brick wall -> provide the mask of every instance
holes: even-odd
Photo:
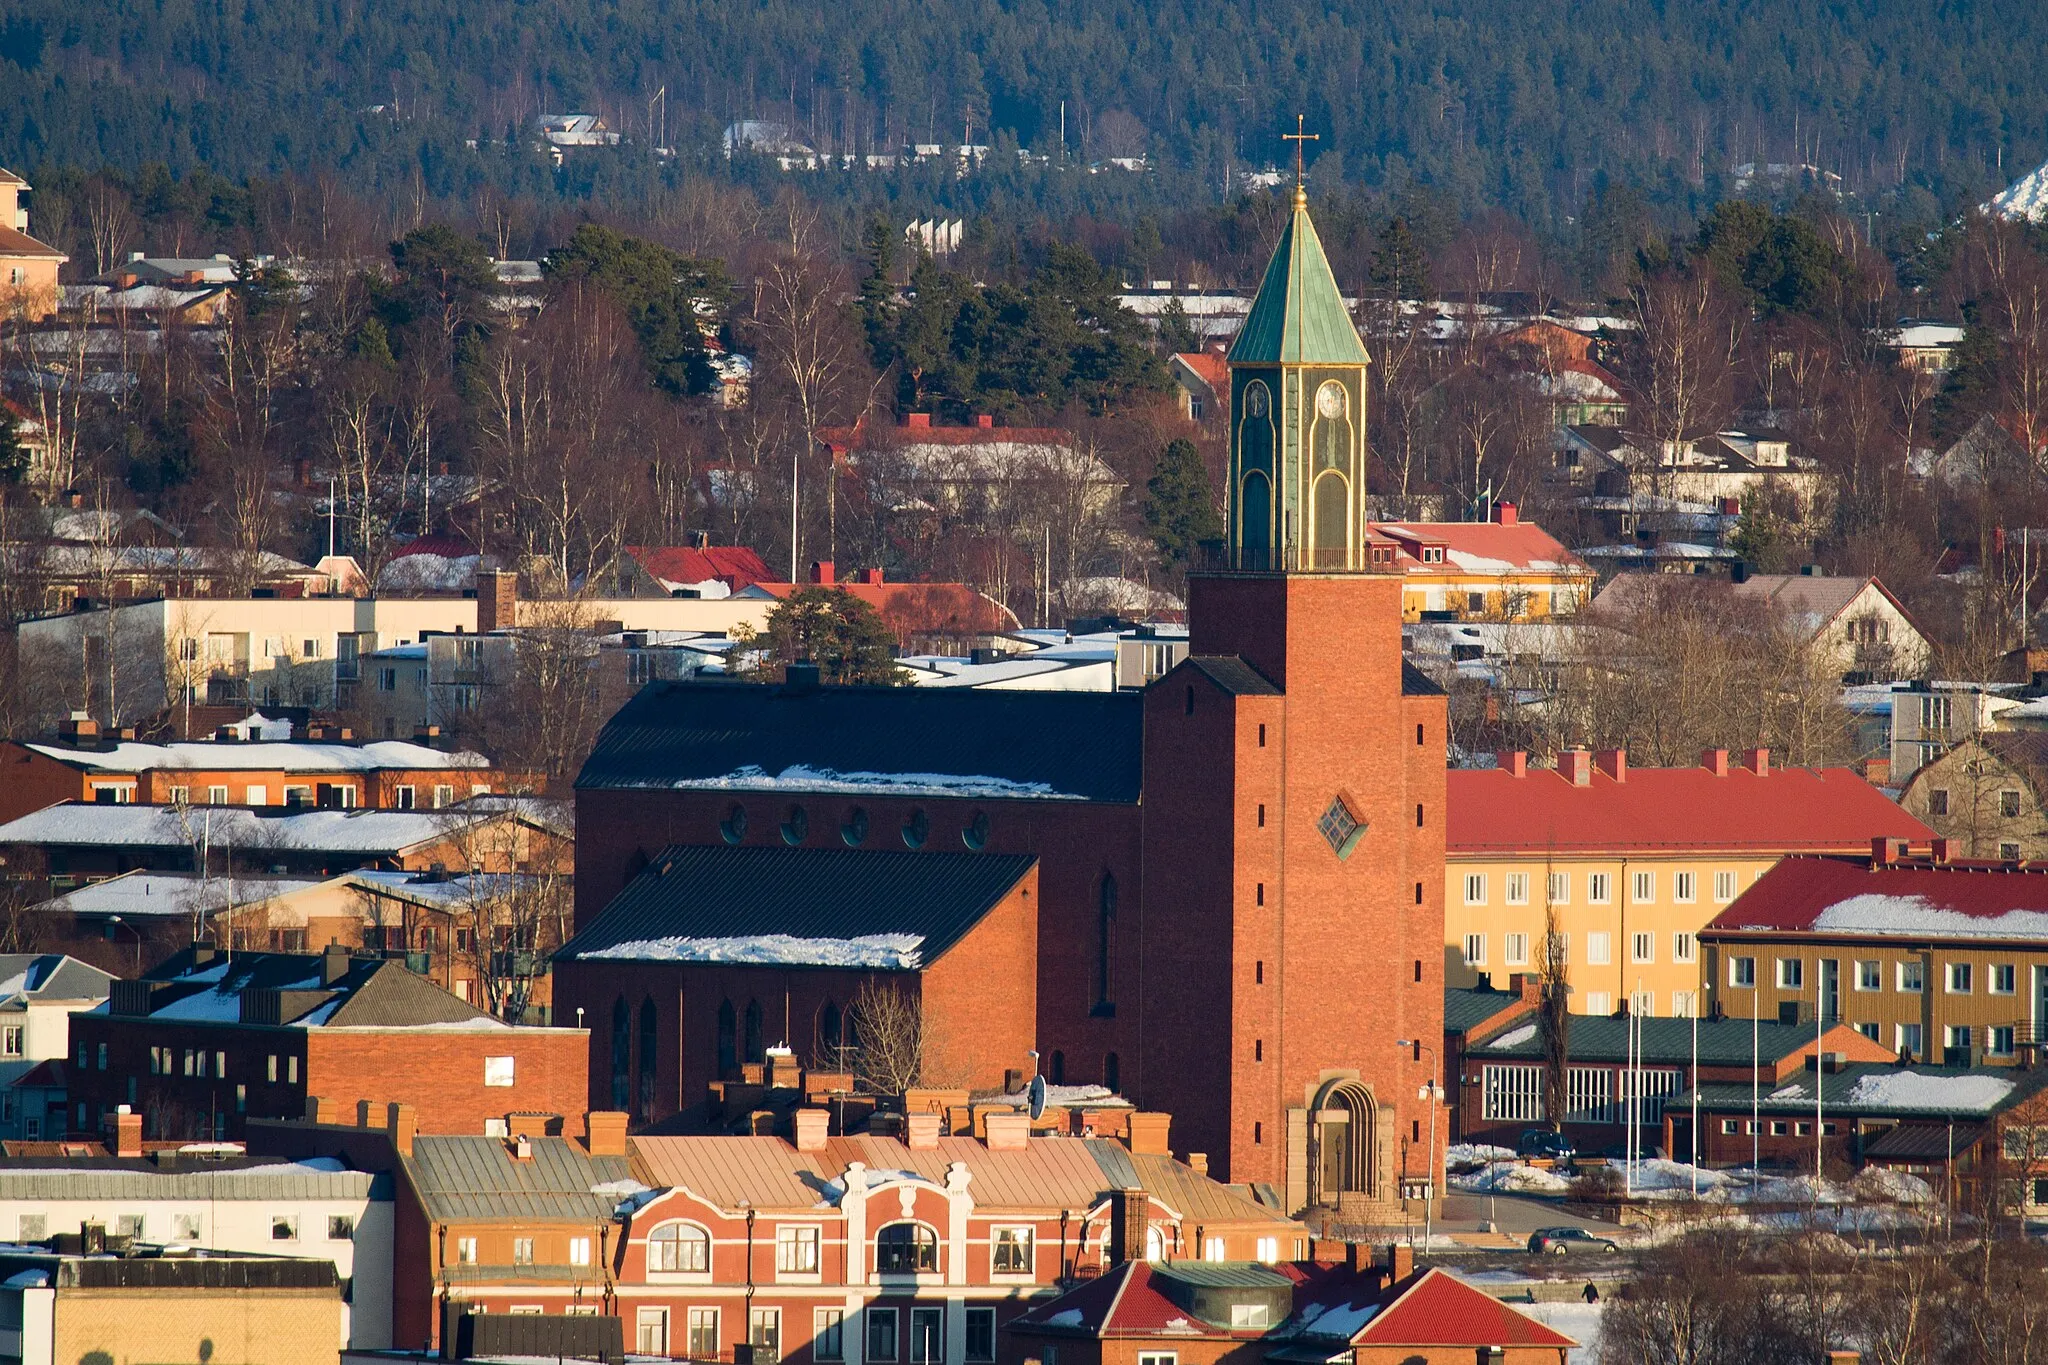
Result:
[[[58,1361],[218,1361],[244,1365],[332,1365],[337,1359],[343,1309],[336,1286],[323,1290],[73,1289],[57,1291],[52,1352]]]
[[[339,1101],[347,1112],[361,1099],[414,1105],[421,1133],[480,1134],[485,1120],[515,1112],[551,1114],[568,1118],[586,1111],[588,1036],[576,1028],[517,1028],[491,1031],[385,1030],[308,1030],[307,1094]],[[514,1057],[514,1084],[508,1087],[484,1085],[485,1058]]]

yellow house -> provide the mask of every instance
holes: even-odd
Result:
[[[0,168],[0,299],[5,303],[4,319],[39,322],[55,313],[58,303],[58,268],[69,260],[66,254],[28,235],[28,215],[19,198],[30,188],[25,179]]]
[[[1772,769],[1767,750],[1752,750],[1733,762],[1725,750],[1708,751],[1694,769],[1630,769],[1623,750],[1561,752],[1553,769],[1531,768],[1522,753],[1502,754],[1493,769],[1454,769],[1448,774],[1445,920],[1446,985],[1475,986],[1481,976],[1544,971],[1547,941],[1555,943],[1575,1013],[1609,1015],[1626,1003],[1637,1015],[1684,1016],[1699,1012],[1701,984],[1700,932],[1722,910],[1788,853],[1867,853],[1875,838],[1926,840],[1926,828],[1850,769]]]
[[[1585,562],[1537,525],[1519,522],[1516,504],[1501,502],[1492,522],[1372,522],[1367,527],[1374,546],[1388,548],[1404,575],[1403,620],[1412,622],[1424,619],[1424,613],[1438,614],[1433,619],[1533,620],[1570,615],[1591,598],[1598,576]]]

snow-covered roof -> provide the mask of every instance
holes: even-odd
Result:
[[[583,960],[619,960],[856,968],[876,970],[915,970],[922,966],[923,934],[892,933],[846,938],[798,937],[786,934],[716,937],[667,937],[627,941],[581,953]]]
[[[215,847],[299,853],[394,853],[444,837],[463,827],[463,818],[452,811],[316,810],[270,815],[239,807],[189,808],[71,802],[49,806],[0,826],[0,844],[28,844],[46,846],[188,849],[203,838]]]
[[[385,740],[358,744],[189,741],[158,744],[124,740],[107,749],[79,749],[47,744],[27,744],[32,751],[65,763],[97,772],[264,770],[302,773],[363,772],[397,769],[443,770],[488,768],[489,760],[474,752],[445,752],[405,741]]]
[[[261,903],[320,886],[323,880],[252,876],[202,878],[189,874],[135,871],[83,886],[48,901],[37,909],[93,917],[149,918],[159,916],[185,916],[202,907],[210,911]]]

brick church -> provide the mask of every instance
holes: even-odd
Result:
[[[856,1041],[848,1012],[864,981],[890,980],[922,1001],[929,1080],[988,1088],[1035,1065],[1055,1084],[1106,1083],[1142,1108],[1171,1112],[1175,1148],[1205,1154],[1219,1179],[1271,1183],[1293,1209],[1340,1206],[1359,1215],[1390,1211],[1403,1174],[1429,1172],[1427,1089],[1441,1035],[1446,698],[1401,658],[1401,578],[1366,526],[1366,356],[1300,192],[1230,360],[1229,536],[1217,563],[1189,580],[1191,656],[1140,694],[822,686],[800,668],[780,687],[711,680],[649,685],[608,724],[578,782],[577,934],[557,959],[556,1008],[583,1011],[592,1033],[592,1105],[630,1109],[637,1123],[685,1124],[711,1083],[782,1044],[804,1061],[840,1056]]]

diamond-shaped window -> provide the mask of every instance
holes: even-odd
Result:
[[[1347,859],[1367,830],[1367,825],[1353,813],[1341,796],[1334,797],[1317,822],[1318,829],[1340,859]]]

